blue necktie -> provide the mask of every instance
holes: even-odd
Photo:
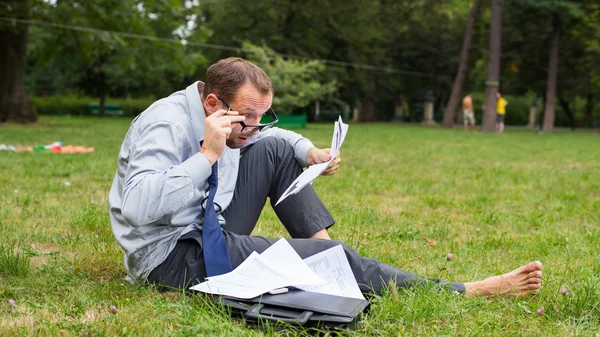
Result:
[[[212,167],[212,172],[208,179],[209,187],[209,193],[206,204],[204,214],[204,220],[202,232],[202,238],[204,257],[207,276],[215,276],[227,273],[232,271],[232,267],[230,258],[222,231],[214,206],[214,198],[217,192],[218,180],[218,160]]]

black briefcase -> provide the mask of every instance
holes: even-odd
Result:
[[[234,317],[243,318],[248,326],[259,327],[264,327],[265,323],[271,325],[278,323],[284,325],[311,327],[322,329],[351,329],[358,321],[361,314],[369,307],[369,301],[365,300],[317,293],[294,289],[282,294],[266,294],[250,299],[242,299],[225,296],[217,297],[217,303],[229,309]]]

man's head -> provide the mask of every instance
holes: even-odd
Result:
[[[501,93],[499,92],[498,91],[496,95],[498,99],[501,97]]]
[[[260,124],[260,119],[271,107],[273,95],[273,90],[271,81],[267,74],[261,69],[247,60],[233,57],[221,60],[209,67],[202,95],[203,103],[207,116],[219,110],[226,110],[230,108],[246,118],[244,122],[249,125]],[[226,143],[229,148],[240,148],[252,136],[258,132],[248,128],[243,130],[241,124],[237,123],[232,126],[232,131]]]

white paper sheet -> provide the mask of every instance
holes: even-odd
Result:
[[[287,277],[294,278],[294,282],[288,286],[325,284],[325,281],[314,272],[302,259],[285,239],[280,239],[270,247],[260,254],[261,258],[268,262],[275,269]]]
[[[301,286],[296,287],[307,291],[361,299],[365,299],[359,288],[346,256],[341,245],[338,245],[334,247],[305,259],[304,262],[319,276],[328,283],[325,284]]]
[[[229,273],[209,278],[204,282],[190,288],[197,291],[215,294],[226,295],[246,299],[255,297],[278,288],[290,286],[323,284],[325,282],[313,272],[301,259],[285,239],[281,239],[266,250],[260,255],[254,251],[242,264]]]
[[[299,176],[292,183],[285,191],[277,202],[276,205],[280,203],[290,195],[295,194],[318,177],[323,172],[324,172],[331,162],[335,158],[339,151],[347,133],[348,125],[342,122],[343,121],[340,115],[337,122],[335,122],[334,129],[330,151],[331,159],[326,162],[313,165],[307,169]]]
[[[284,286],[287,280],[284,276],[271,269],[261,261],[257,253],[253,252],[240,266],[233,271],[216,278],[206,281],[190,288],[190,289],[203,292],[215,294],[227,295],[245,299],[252,298],[276,288]]]

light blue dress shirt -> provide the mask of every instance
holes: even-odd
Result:
[[[206,117],[200,97],[203,82],[196,82],[185,89],[155,102],[132,122],[119,153],[117,171],[113,181],[109,196],[110,217],[113,233],[124,251],[124,262],[129,278],[135,282],[144,282],[151,271],[166,259],[182,235],[192,230],[201,228],[203,222],[202,207],[208,192],[207,180],[211,173],[211,166],[200,150],[200,142],[204,137],[204,121]],[[229,205],[233,197],[239,166],[240,150],[226,147],[223,155],[219,160],[218,190],[215,199],[215,206],[220,222],[225,224],[221,214]],[[306,166],[306,154],[313,145],[311,141],[294,132],[276,128],[271,128],[249,139],[247,146],[264,137],[272,136],[284,139],[294,148],[296,159],[300,165]]]

